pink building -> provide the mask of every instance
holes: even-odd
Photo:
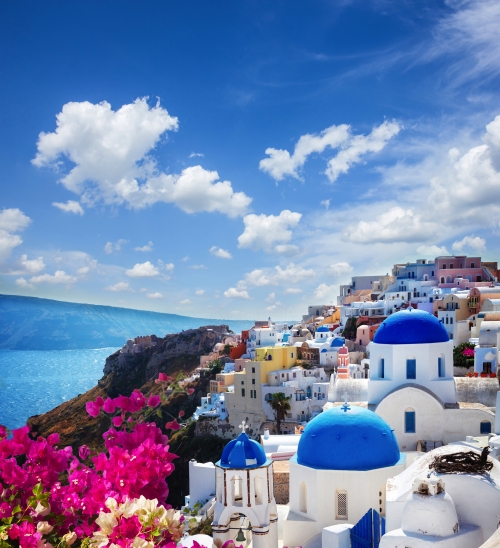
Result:
[[[486,286],[495,281],[493,276],[490,271],[481,265],[481,257],[453,256],[441,256],[435,258],[435,277],[438,282],[438,287],[454,287],[458,286],[464,289],[470,289],[474,287]]]

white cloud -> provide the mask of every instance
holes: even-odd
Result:
[[[157,292],[153,293],[146,293],[146,297],[150,299],[162,299],[163,297],[163,296],[160,292]]]
[[[149,243],[141,247],[135,247],[134,249],[135,251],[144,252],[149,252],[153,250],[154,245],[152,241],[149,241]]]
[[[231,259],[232,257],[231,253],[228,251],[221,248],[215,247],[217,246],[213,246],[209,249],[210,253],[219,258],[226,259]]]
[[[186,299],[188,298],[185,299],[181,301],[180,302],[181,305],[184,305],[191,304],[191,303],[190,299]]]
[[[329,286],[324,283],[322,283],[315,289],[314,294],[315,298],[324,301],[334,301],[338,292],[338,286],[334,285]]]
[[[105,244],[104,249],[105,253],[107,254],[111,254],[111,253],[120,251],[123,245],[129,242],[127,241],[129,240],[122,239],[117,240],[119,241],[114,242],[114,243],[109,241]]]
[[[276,298],[276,296],[274,292],[271,292],[268,297],[264,302],[271,303],[275,302]]]
[[[184,262],[188,261],[189,260],[189,256],[186,256],[182,258],[181,261]]]
[[[204,154],[202,153],[198,153],[192,152],[189,156],[189,158],[198,157],[204,157]]]
[[[62,270],[57,270],[54,275],[44,274],[30,278],[29,282],[37,284],[38,283],[61,284],[72,284],[76,282],[77,278],[68,274]]]
[[[336,277],[338,277],[343,276],[352,272],[353,268],[349,263],[345,262],[340,262],[329,266],[329,273]]]
[[[455,241],[452,245],[453,252],[460,253],[464,252],[464,249],[469,250],[475,253],[485,252],[486,246],[486,240],[480,237],[469,236],[465,236],[461,241]]]
[[[166,263],[166,264],[161,261],[158,261],[162,268],[166,269],[165,270],[170,272],[174,270],[175,266],[173,263]]]
[[[7,259],[11,254],[13,249],[22,244],[22,238],[16,233],[21,231],[28,227],[31,222],[30,218],[17,208],[10,208],[0,211],[0,261]]]
[[[153,265],[149,260],[144,263],[136,263],[132,269],[127,269],[125,272],[126,275],[133,278],[146,277],[154,277],[159,276],[160,272],[158,268]]]
[[[271,148],[266,148],[265,153],[270,157],[261,160],[259,166],[262,171],[266,172],[277,181],[282,180],[287,175],[295,178],[300,179],[299,170],[305,163],[309,155],[316,153],[321,153],[327,148],[336,148],[349,138],[349,125],[342,124],[338,126],[334,125],[324,130],[319,134],[308,134],[301,136],[296,144],[292,156],[287,150]]]
[[[233,218],[245,214],[252,199],[241,192],[234,192],[230,181],[218,181],[219,177],[216,171],[208,171],[199,166],[188,167],[179,174],[167,174],[160,171],[151,153],[167,131],[177,131],[179,121],[158,104],[151,108],[144,97],[113,111],[109,103],[74,102],[65,104],[56,118],[56,131],[51,133],[40,133],[37,145],[38,152],[32,163],[38,167],[47,166],[58,166],[61,158],[67,157],[75,166],[59,181],[69,190],[79,195],[83,203],[92,205],[99,201],[109,204],[125,204],[132,208],[141,208],[160,202],[173,203],[187,213],[219,211]]]
[[[292,288],[288,288],[283,291],[287,294],[298,294],[303,292],[303,290],[299,288],[295,288],[291,287]]]
[[[195,291],[195,295],[200,296],[202,296],[205,292],[205,290],[201,289]]]
[[[205,265],[201,264],[197,264],[189,266],[189,268],[197,270],[204,270],[208,268]]]
[[[83,215],[84,211],[79,202],[73,200],[69,200],[66,203],[54,202],[51,204],[65,212],[68,212],[73,213],[79,215]]]
[[[362,162],[361,157],[369,153],[373,153],[380,152],[391,138],[398,134],[402,127],[396,122],[391,122],[385,121],[379,126],[375,127],[369,135],[357,135],[351,138],[338,154],[333,158],[328,161],[326,173],[327,177],[332,183],[336,181],[339,176],[346,173],[353,165]]]
[[[33,275],[43,271],[46,265],[45,265],[43,257],[38,257],[38,258],[29,260],[27,255],[23,254],[21,257],[11,263],[11,266],[5,272],[5,274],[12,275]]]
[[[231,298],[243,299],[245,300],[251,298],[246,290],[239,290],[233,287],[232,287],[230,288],[224,292],[224,297],[233,299]]]
[[[320,202],[320,205],[324,206],[326,211],[327,210],[329,209],[331,199],[325,199]]]
[[[312,279],[315,275],[315,271],[311,269],[304,269],[303,267],[297,266],[293,263],[290,263],[284,270],[279,266],[274,267],[274,269],[257,269],[246,274],[244,280],[238,281],[238,289],[245,289],[248,287],[259,287],[273,285],[283,285],[293,283],[299,283],[308,279]]]
[[[292,237],[292,228],[296,227],[300,221],[302,214],[284,209],[278,216],[261,214],[261,215],[252,214],[246,215],[243,219],[245,227],[244,231],[238,238],[238,248],[251,248],[255,250],[262,249],[268,252],[274,252],[276,243],[284,243],[289,241]]]
[[[423,245],[418,247],[416,251],[418,255],[426,257],[430,257],[434,258],[440,256],[446,256],[451,255],[445,246],[429,245]]]
[[[90,270],[90,268],[89,266],[86,266],[79,268],[77,271],[78,274],[83,276],[84,275],[88,274]]]
[[[268,148],[265,152],[269,157],[262,160],[259,165],[261,170],[266,172],[277,181],[282,180],[287,175],[301,180],[299,171],[306,161],[309,155],[316,153],[321,153],[327,148],[335,149],[340,148],[340,152],[327,163],[326,175],[331,182],[335,182],[339,175],[347,172],[353,165],[362,161],[362,157],[368,153],[380,152],[391,138],[399,133],[401,126],[395,121],[390,122],[385,121],[378,126],[374,127],[369,135],[351,135],[350,126],[346,125],[332,126],[326,129],[319,134],[307,134],[302,136],[297,143],[292,156],[287,150]],[[329,201],[320,202],[328,209]]]
[[[34,289],[35,286],[27,282],[27,280],[22,277],[14,281],[16,285],[17,286],[24,289]]]
[[[290,257],[299,254],[300,250],[300,249],[297,245],[289,244],[280,244],[275,247],[274,251],[279,254],[285,256]]]
[[[118,282],[118,283],[108,286],[104,288],[106,291],[119,292],[133,292],[133,290],[130,286],[128,282]]]

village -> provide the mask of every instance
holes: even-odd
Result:
[[[354,276],[350,284],[342,286],[336,305],[311,305],[299,323],[257,321],[250,330],[224,336],[209,355],[202,356],[197,376],[216,367],[217,374],[194,416],[198,433],[212,433],[229,440],[218,463],[190,463],[190,490],[185,509],[188,514],[196,508],[197,520],[211,519],[215,546],[231,540],[258,548],[297,546],[313,548],[450,546],[459,547],[499,546],[486,543],[495,534],[500,518],[500,429],[497,369],[500,340],[500,287],[497,263],[483,263],[480,257],[450,256],[395,265],[390,275]],[[187,537],[186,546],[196,537]]]

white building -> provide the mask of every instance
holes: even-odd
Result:
[[[387,479],[404,470],[405,456],[400,453],[397,442],[388,424],[374,413],[366,409],[345,405],[322,413],[308,424],[301,436],[296,455],[290,459],[290,510],[283,524],[283,545],[304,546],[308,540],[322,532],[323,528],[336,524],[356,523],[371,507],[383,513],[385,509],[385,486]]]

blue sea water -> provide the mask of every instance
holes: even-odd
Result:
[[[0,423],[11,429],[23,426],[29,416],[43,413],[76,396],[92,388],[102,376],[105,360],[111,354],[117,350],[116,348],[101,348],[98,349],[31,351],[0,349]]]

